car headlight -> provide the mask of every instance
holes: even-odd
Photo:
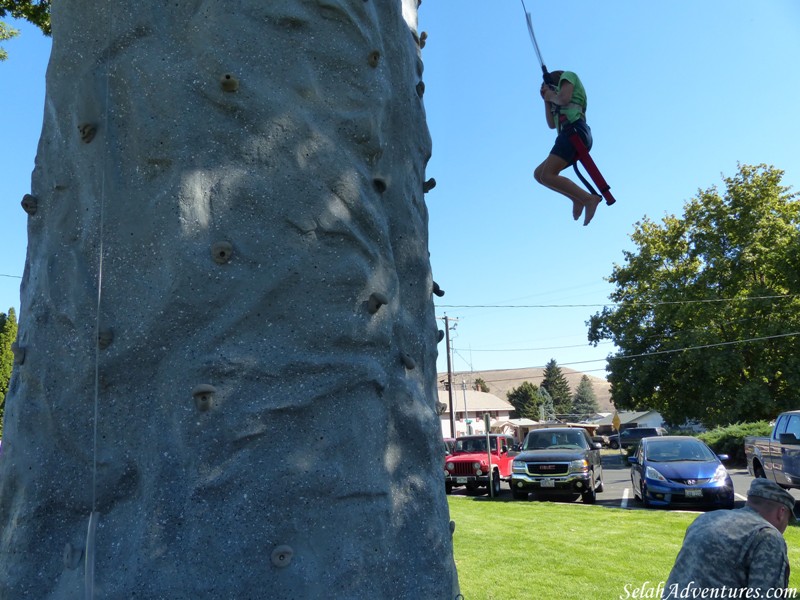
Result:
[[[716,483],[723,482],[727,479],[728,474],[726,469],[723,465],[719,465],[716,470],[711,480],[711,481]]]
[[[570,471],[584,471],[588,470],[588,461],[584,459],[575,460],[571,461],[570,466]]]
[[[645,478],[652,479],[664,482],[668,481],[662,474],[652,467],[648,466],[645,471]]]
[[[523,461],[513,461],[512,464],[512,471],[517,472],[522,472],[522,473],[526,472],[526,463]]]
[[[451,472],[455,470],[455,467],[454,463],[450,462],[446,463],[446,469]]]
[[[481,465],[481,463],[479,462],[474,462],[473,465],[473,469],[477,470],[480,469]]]

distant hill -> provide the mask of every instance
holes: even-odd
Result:
[[[507,400],[507,392],[527,381],[538,386],[543,378],[544,368],[525,368],[521,369],[494,370],[467,372],[453,372],[453,382],[455,391],[461,389],[461,382],[465,380],[469,388],[479,377],[484,380],[489,388],[490,393],[504,400]],[[613,412],[614,408],[611,402],[610,385],[606,380],[586,374],[592,383],[601,412]],[[568,382],[571,390],[574,394],[581,379],[584,374],[566,367],[559,367]],[[440,389],[442,387],[441,382],[447,379],[447,372],[437,374]]]

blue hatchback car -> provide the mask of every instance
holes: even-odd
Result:
[[[702,440],[689,436],[662,436],[643,439],[634,455],[629,460],[631,467],[631,482],[635,497],[641,500],[645,507],[684,506],[688,505],[731,509],[734,505],[734,492],[732,480],[721,461],[729,459],[727,455],[716,455]]]

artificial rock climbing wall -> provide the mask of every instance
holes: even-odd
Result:
[[[126,0],[69,0],[53,3],[53,42],[43,129],[30,193],[22,202],[29,215],[29,241],[15,369],[7,402],[0,481],[0,597],[5,598],[455,598],[457,591],[447,507],[441,478],[442,450],[435,390],[436,327],[428,253],[425,170],[431,147],[424,112],[416,0],[184,0],[133,2]]]

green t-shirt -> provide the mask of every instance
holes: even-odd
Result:
[[[570,105],[561,107],[561,114],[565,115],[570,123],[582,118],[585,119],[585,113],[587,105],[587,98],[585,88],[576,73],[568,71],[564,71],[560,78],[556,90],[557,94],[560,90],[562,82],[566,80],[573,85],[573,93],[570,101]],[[573,104],[580,105],[582,109],[572,106]]]

